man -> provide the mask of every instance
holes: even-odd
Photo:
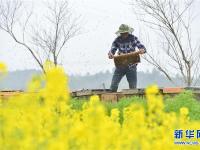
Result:
[[[139,54],[144,54],[146,51],[146,49],[143,44],[141,44],[137,37],[132,34],[132,32],[135,30],[127,25],[123,24],[119,27],[119,30],[115,33],[118,35],[120,35],[113,41],[111,49],[108,54],[109,59],[113,59],[116,51],[118,50],[118,54],[124,54],[132,52],[134,52],[136,48],[136,46],[139,50]],[[132,89],[132,88],[136,88],[137,84],[137,64],[129,64],[128,66],[124,67],[116,67],[114,73],[111,84],[110,89],[112,92],[116,92],[118,88],[119,83],[124,75],[126,75],[127,80],[129,84],[129,88]]]

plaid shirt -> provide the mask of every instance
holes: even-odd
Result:
[[[126,39],[124,39],[120,36],[116,38],[112,44],[112,46],[110,52],[114,55],[118,48],[119,52],[120,53],[129,53],[135,51],[136,46],[139,49],[144,49],[146,52],[146,49],[143,44],[141,44],[137,37],[131,34],[130,33]]]

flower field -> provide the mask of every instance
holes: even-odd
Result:
[[[137,103],[132,103],[121,110],[118,108],[112,108],[108,114],[105,106],[96,95],[92,96],[88,102],[84,102],[81,109],[74,109],[72,106],[72,101],[69,94],[69,88],[67,87],[68,79],[62,68],[58,67],[47,67],[46,68],[46,75],[34,77],[28,87],[29,94],[26,94],[13,97],[8,100],[0,100],[0,149],[3,150],[52,150],[125,150],[161,150],[194,149],[200,149],[199,145],[178,145],[173,142],[185,141],[196,142],[198,141],[198,134],[195,133],[200,129],[200,121],[196,120],[190,120],[189,111],[187,107],[182,107],[178,110],[176,110],[178,114],[174,111],[168,111],[164,110],[165,106],[162,95],[159,94],[157,86],[151,86],[146,89],[146,97],[147,101],[146,108],[143,104]],[[182,138],[175,138],[175,130],[178,131],[183,130],[183,136]],[[190,134],[184,132],[185,131],[191,131],[194,130],[194,137]],[[6,70],[4,66],[0,64],[0,69],[2,68],[2,72]],[[123,121],[120,121],[120,116],[123,112]]]

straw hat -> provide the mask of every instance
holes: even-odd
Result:
[[[131,33],[135,30],[133,28],[128,26],[129,25],[123,24],[121,24],[117,32],[115,33],[117,34],[126,33],[129,32],[127,33]]]

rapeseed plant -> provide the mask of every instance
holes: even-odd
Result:
[[[113,150],[152,150],[195,149],[199,149],[198,146],[194,146],[174,145],[174,130],[181,129],[185,130],[190,129],[197,130],[200,126],[200,122],[196,121],[190,121],[188,114],[189,113],[188,109],[184,107],[180,109],[180,116],[173,112],[168,113],[164,112],[163,98],[158,89],[157,86],[151,86],[146,89],[147,106],[147,110],[140,104],[136,104],[134,103],[123,109],[123,123],[119,120],[120,112],[117,108],[111,109],[111,115],[107,114],[104,106],[97,95],[92,96],[89,101],[84,104],[81,110],[72,109],[70,103],[70,97],[67,76],[62,68],[47,64],[46,71],[46,75],[38,76],[34,78],[28,87],[28,93],[10,98],[9,100],[0,100],[0,150],[33,150],[37,149],[42,150],[50,149],[55,150],[57,149],[62,150]],[[0,65],[0,70],[5,71],[4,65]]]

